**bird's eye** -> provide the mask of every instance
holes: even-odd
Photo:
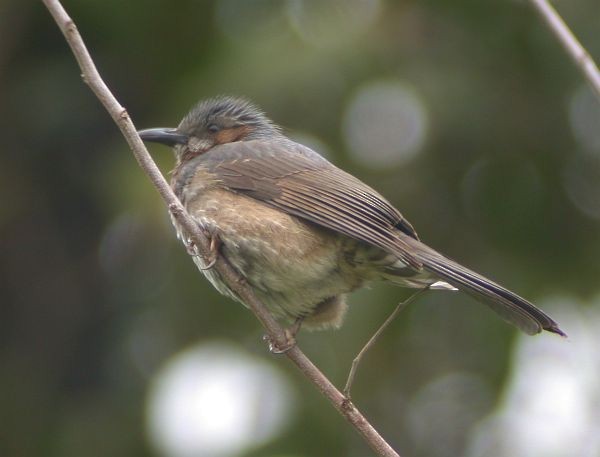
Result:
[[[217,133],[220,129],[220,127],[218,125],[214,124],[209,124],[207,128],[209,132],[213,133]]]

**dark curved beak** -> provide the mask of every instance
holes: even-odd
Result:
[[[188,140],[188,136],[180,133],[174,128],[154,128],[150,129],[144,129],[137,132],[143,141],[159,143],[169,146],[174,146],[177,144],[187,144]]]

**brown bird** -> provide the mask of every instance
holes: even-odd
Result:
[[[381,195],[355,177],[343,171],[309,148],[291,140],[255,106],[245,100],[231,97],[219,97],[199,103],[186,115],[177,128],[146,129],[138,132],[143,140],[173,146],[176,160],[171,185],[186,209],[212,237],[220,252],[245,279],[256,295],[276,317],[290,320],[303,319],[303,327],[315,329],[340,326],[347,308],[345,295],[373,281],[384,280],[408,288],[424,288],[461,289],[487,305],[504,319],[530,335],[544,330],[565,335],[550,317],[523,298],[437,252],[421,242],[411,224]],[[220,293],[241,301],[224,283],[215,269],[209,268],[201,259],[193,257],[202,271]],[[177,227],[179,237],[186,240],[181,228]]]

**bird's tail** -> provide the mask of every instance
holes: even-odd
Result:
[[[425,269],[451,285],[471,295],[488,306],[505,320],[514,325],[528,334],[535,334],[545,330],[564,336],[567,336],[559,327],[557,323],[546,314],[528,301],[488,279],[468,269],[444,256],[420,242],[411,238],[406,240],[415,249],[412,253],[422,264]]]

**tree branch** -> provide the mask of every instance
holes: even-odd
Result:
[[[125,108],[121,106],[103,81],[73,21],[68,15],[58,0],[42,0],[63,33],[82,71],[82,77],[109,113],[121,131],[139,164],[148,176],[160,194],[173,216],[186,231],[204,258],[208,258],[210,251],[209,241],[201,229],[180,203],[146,149],[138,134]],[[295,344],[285,354],[333,405],[356,429],[378,455],[386,457],[400,457],[379,434],[351,402],[347,400]],[[274,319],[263,304],[258,300],[239,274],[220,256],[214,266],[228,285],[250,308],[266,329],[273,344],[282,348],[286,345],[287,339],[282,328]]]
[[[557,12],[546,0],[530,0],[533,6],[540,15],[552,32],[556,36],[581,72],[591,85],[596,94],[600,99],[600,71],[590,55],[581,44]]]

